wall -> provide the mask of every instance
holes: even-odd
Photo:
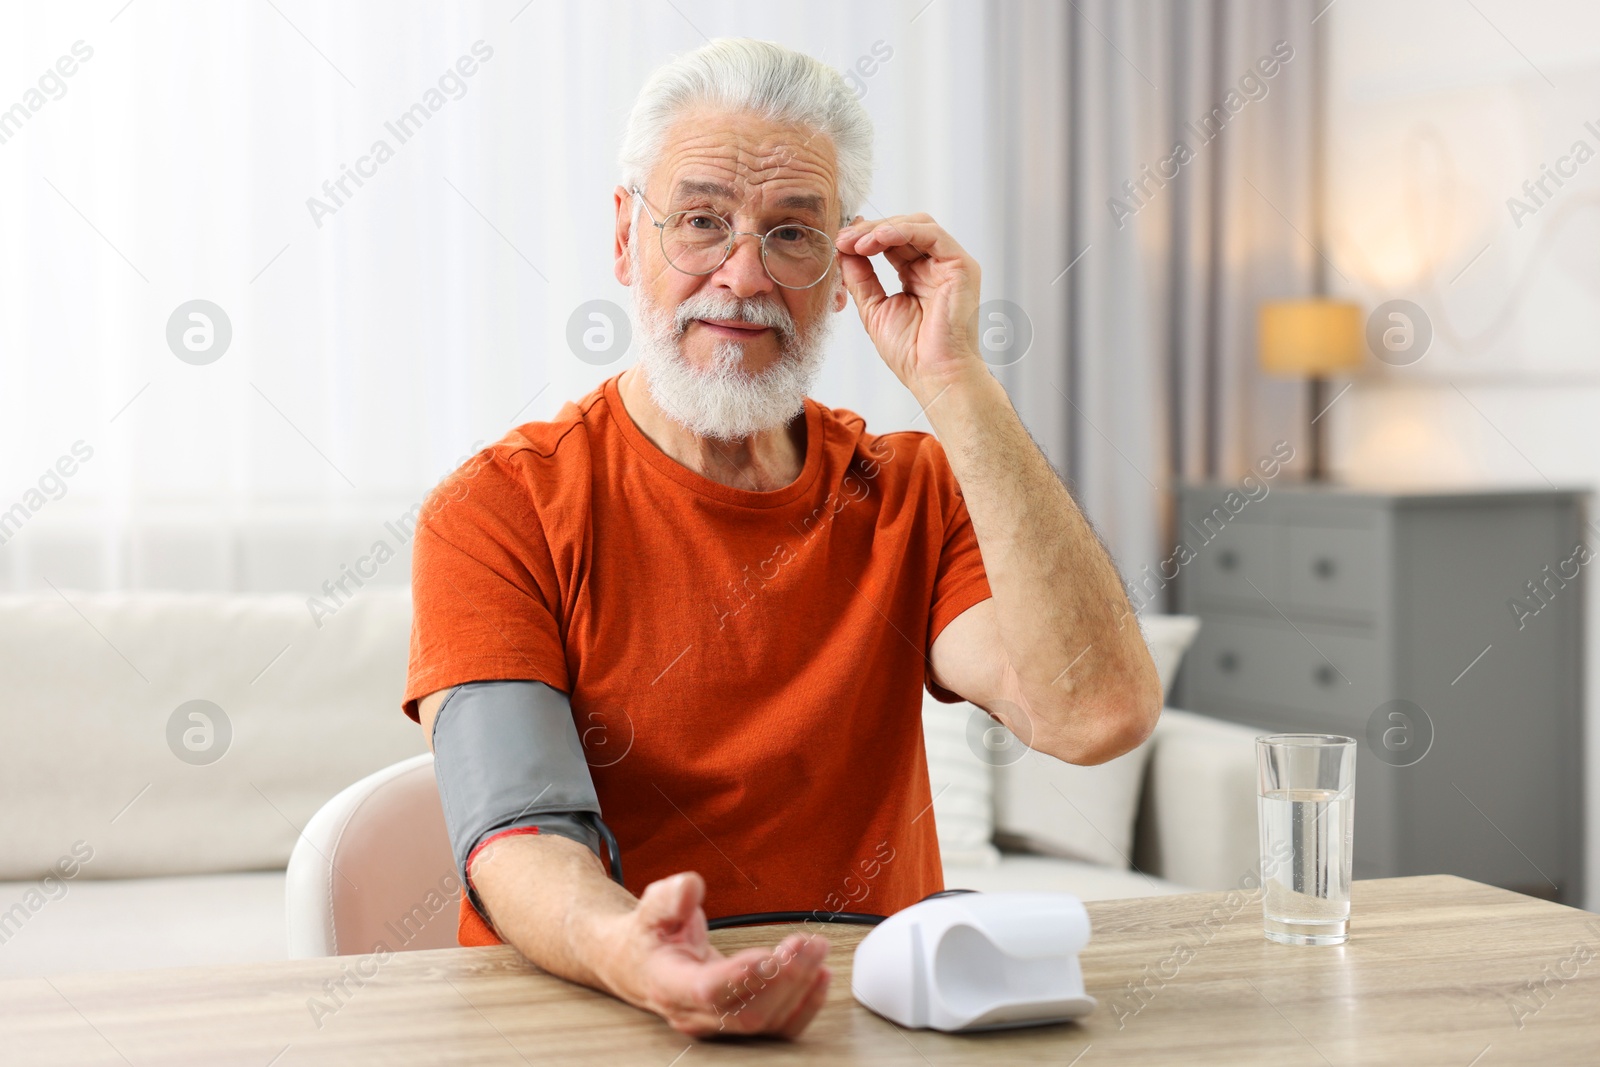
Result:
[[[1327,252],[1333,289],[1371,309],[1392,298],[1416,302],[1434,336],[1426,354],[1408,366],[1375,365],[1354,379],[1331,412],[1334,469],[1348,480],[1386,483],[1551,484],[1589,489],[1600,482],[1600,105],[1600,7],[1578,0],[1419,0],[1401,5],[1377,0],[1343,0],[1326,15],[1329,46]],[[1588,613],[1588,908],[1600,909],[1600,716],[1592,677],[1600,668],[1600,614],[1591,595]]]

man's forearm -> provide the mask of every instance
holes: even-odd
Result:
[[[984,365],[978,364],[920,399],[952,465],[981,548],[1002,644],[1008,657],[1019,701],[1048,728],[1068,728],[1069,719],[1104,707],[1106,717],[1124,721],[1130,733],[1147,732],[1160,706],[1160,687],[1116,569],[1093,530],[1021,422],[1004,389]]]
[[[681,1032],[694,1035],[767,1033],[795,1037],[822,1006],[828,986],[827,941],[818,935],[791,934],[771,949],[749,948],[725,957],[709,942],[703,905],[705,885],[698,873],[684,872],[650,883],[638,900],[607,877],[593,853],[578,843],[557,836],[517,835],[490,844],[475,860],[471,874],[498,934],[524,956],[552,974],[602,990],[634,1006],[659,1015]]]
[[[476,857],[471,874],[474,886],[490,914],[497,935],[531,961],[552,974],[629,999],[625,991],[615,988],[614,947],[607,935],[607,922],[626,915],[636,907],[636,898],[606,875],[597,857],[580,843],[554,835],[515,835],[493,842]]]

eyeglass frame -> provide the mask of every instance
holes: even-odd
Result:
[[[783,288],[800,291],[812,288],[826,280],[838,258],[836,239],[819,228],[801,223],[783,223],[774,225],[765,233],[733,230],[732,219],[715,211],[705,210],[706,214],[714,215],[726,223],[730,231],[722,259],[714,267],[702,272],[692,272],[679,267],[666,252],[665,239],[665,223],[675,216],[700,209],[684,209],[669,214],[658,222],[640,187],[636,184],[630,187],[630,194],[638,197],[640,203],[649,215],[651,224],[658,230],[658,240],[664,257],[672,268],[688,276],[699,277],[707,276],[719,270],[731,257],[737,237],[741,235],[757,236],[762,268],[772,282]],[[816,281],[803,286],[793,286],[779,281],[772,273],[767,263],[766,237],[773,231],[784,226],[794,226],[822,234],[828,241],[831,255],[826,268]]]

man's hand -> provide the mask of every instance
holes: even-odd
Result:
[[[634,910],[610,918],[601,935],[607,944],[606,961],[596,968],[600,978],[621,999],[661,1016],[677,1030],[692,1036],[771,1034],[794,1039],[822,1007],[831,973],[824,963],[829,946],[822,937],[793,934],[773,949],[750,948],[725,957],[708,941],[706,917],[702,905],[706,885],[698,873],[686,872],[649,884]]]
[[[951,380],[982,365],[975,334],[981,273],[978,263],[929,215],[921,213],[868,221],[859,216],[836,237],[844,282],[860,313],[864,327],[883,360],[925,407]],[[887,296],[868,257],[880,253],[897,270],[903,292]]]
[[[1034,748],[1069,762],[1091,764],[1112,759],[1141,743],[1152,732],[1163,701],[1159,678],[1137,627],[1124,624],[1133,613],[1114,565],[1070,495],[1024,427],[1002,386],[982,360],[977,342],[980,269],[976,261],[925,213],[851,222],[837,237],[844,283],[881,358],[914,395],[944,448],[968,509],[993,597],[949,623],[929,651],[934,680],[995,715]],[[877,279],[869,257],[880,253],[897,270],[903,291],[890,297]]]

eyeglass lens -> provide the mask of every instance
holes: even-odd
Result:
[[[833,261],[835,250],[832,239],[825,232],[797,224],[784,224],[773,228],[764,237],[762,250],[764,265],[774,281],[786,287],[803,288],[815,284],[826,274]],[[702,211],[677,212],[664,220],[661,229],[662,248],[667,259],[676,268],[689,274],[707,274],[719,267],[729,254],[730,226],[721,216]]]

